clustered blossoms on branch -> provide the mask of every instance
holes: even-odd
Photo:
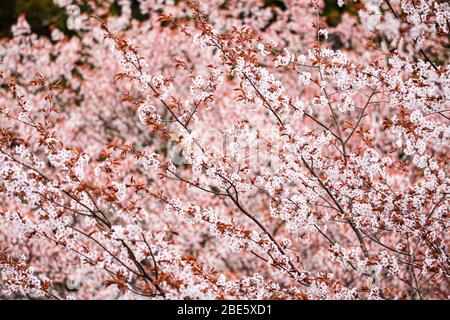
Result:
[[[450,9],[446,0],[337,1],[339,6],[352,7],[356,15],[345,13],[340,24],[329,28],[322,19],[323,1],[284,1],[278,7],[266,1],[139,1],[139,11],[149,19],[134,19],[131,1],[119,0],[120,15],[109,15],[110,1],[53,0],[70,16],[67,25],[76,35],[69,38],[55,28],[50,39],[34,35],[23,15],[12,29],[13,38],[0,40],[0,297],[67,299],[131,298],[182,299],[447,299],[449,295],[449,192],[448,161],[450,133],[450,67],[448,60]]]

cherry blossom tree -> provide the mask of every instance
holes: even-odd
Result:
[[[130,1],[53,0],[68,14],[67,27],[75,34],[70,37],[54,27],[49,38],[35,35],[23,14],[12,28],[13,38],[0,40],[0,296],[6,298],[91,299],[448,299],[449,295],[449,207],[450,74],[449,55],[450,5],[444,0],[336,1],[343,15],[340,23],[329,27],[322,13],[327,2],[318,0],[252,1],[227,0],[197,1],[142,0]],[[119,14],[111,14],[111,5],[119,5]]]

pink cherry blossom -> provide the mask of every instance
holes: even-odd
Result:
[[[270,5],[263,1],[169,1],[139,0],[139,11],[149,19],[133,19],[131,1],[119,0],[120,15],[108,15],[109,1],[53,0],[68,14],[67,27],[76,35],[69,37],[56,28],[49,38],[35,35],[23,14],[12,28],[12,37],[0,41],[0,298],[96,299],[447,299],[449,295],[449,211],[450,67],[447,54],[450,17],[447,1],[369,0],[356,7],[352,1],[337,0],[338,7],[354,6],[355,14],[343,13],[339,25],[329,27],[321,14],[325,1],[282,1],[285,7]]]

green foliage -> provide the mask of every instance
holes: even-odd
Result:
[[[143,21],[148,19],[150,15],[146,14],[142,14],[139,7],[139,1],[135,0],[134,0],[132,1],[131,2],[131,10],[132,18],[139,21]],[[121,8],[117,0],[115,0],[111,5],[109,9],[109,14],[112,16],[120,16],[121,14]]]
[[[25,14],[28,22],[35,33],[40,35],[49,36],[51,31],[51,26],[54,26],[61,30],[66,34],[70,34],[69,30],[67,30],[66,24],[67,16],[64,10],[55,5],[51,0],[0,0],[0,37],[11,37],[11,26],[16,23],[18,18],[21,14]]]
[[[270,6],[277,7],[282,10],[284,11],[287,10],[287,7],[284,1],[278,0],[265,0],[264,3],[264,7],[268,7]]]
[[[321,16],[325,17],[326,24],[332,27],[336,27],[342,20],[342,16],[346,11],[350,15],[357,15],[356,6],[359,4],[356,2],[347,2],[343,7],[339,7],[336,0],[325,0],[325,5],[323,11],[321,12]]]
[[[0,0],[0,37],[11,37],[11,26],[15,23],[21,14],[25,14],[33,32],[40,35],[49,36],[51,31],[51,26],[54,26],[61,30],[67,35],[72,35],[73,33],[67,29],[66,24],[67,16],[64,9],[58,7],[50,0]],[[341,8],[337,6],[336,0],[325,0],[325,6],[321,15],[325,17],[327,24],[331,26],[336,26],[342,21],[342,13],[347,12],[354,15],[355,8],[351,3],[346,5]],[[133,19],[141,21],[145,20],[149,18],[148,14],[143,15],[139,9],[139,1],[133,0],[131,5]],[[277,7],[283,10],[287,10],[284,0],[264,0],[264,7],[271,6]],[[115,0],[109,10],[109,15],[117,16],[121,14],[121,8]],[[220,9],[226,9],[228,4],[227,0],[225,0]]]

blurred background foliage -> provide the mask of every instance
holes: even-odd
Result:
[[[357,7],[361,4],[352,2],[346,4],[341,7],[338,6],[336,0],[325,0],[325,5],[323,10],[321,14],[325,19],[326,23],[331,27],[337,26],[342,20],[342,17],[345,11],[350,15],[357,15]]]
[[[11,36],[11,26],[15,23],[21,14],[25,14],[33,32],[40,35],[49,36],[53,27],[57,27],[67,35],[73,35],[67,28],[66,25],[67,16],[64,10],[55,5],[52,0],[0,0],[0,38]],[[346,11],[350,14],[355,14],[355,6],[350,6],[338,7],[335,0],[325,0],[325,6],[322,15],[329,26],[336,26],[341,22],[342,14]],[[135,0],[132,3],[132,14],[133,18],[141,21],[147,19],[148,15],[141,14],[139,8],[139,2]],[[277,7],[282,10],[286,10],[286,4],[281,0],[264,0],[264,7],[272,6]],[[111,6],[109,11],[111,15],[120,15],[120,8],[116,0]],[[225,0],[223,5],[225,9],[227,5],[227,0]]]
[[[64,10],[55,5],[52,0],[0,0],[0,37],[11,37],[11,26],[16,23],[18,18],[21,14],[25,14],[28,22],[34,32],[40,35],[49,36],[53,25],[63,31],[64,33],[69,34],[69,31],[66,26],[67,15]]]

